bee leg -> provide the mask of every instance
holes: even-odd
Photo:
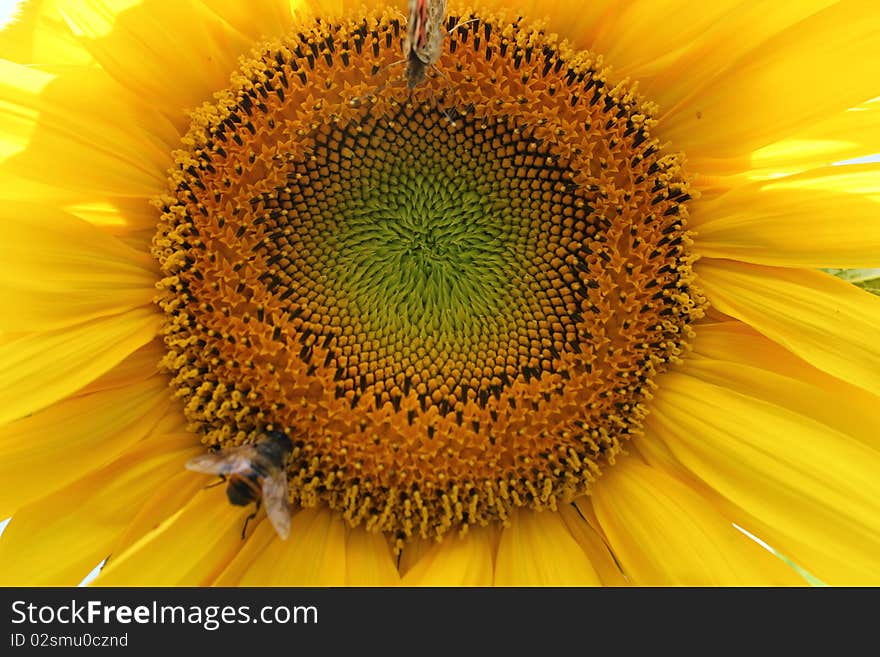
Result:
[[[247,517],[244,524],[241,535],[241,539],[244,540],[246,535],[246,531],[248,523],[254,518],[255,518],[260,508],[260,504],[261,500],[258,499],[255,508],[254,512]]]
[[[220,480],[212,484],[205,486],[204,489],[207,489],[215,487],[222,484],[226,482],[226,478],[223,474],[219,475]]]

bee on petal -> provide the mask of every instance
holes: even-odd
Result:
[[[254,443],[224,449],[196,457],[187,462],[186,469],[198,472],[218,475],[227,483],[226,494],[232,505],[245,506],[255,502],[256,509],[246,520],[241,534],[244,539],[248,522],[255,517],[259,510],[261,502],[265,503],[267,516],[280,537],[285,540],[290,533],[291,510],[288,500],[288,485],[286,471],[286,461],[294,446],[285,432],[271,431]]]

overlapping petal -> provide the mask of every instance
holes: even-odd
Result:
[[[78,584],[94,565],[110,554],[119,535],[129,523],[133,513],[157,486],[161,486],[181,470],[186,460],[200,451],[188,434],[179,434],[145,440],[129,450],[117,460],[48,495],[17,510],[0,543],[0,585],[61,585],[72,586]]]
[[[687,80],[689,88],[684,97],[668,107],[660,125],[661,135],[688,153],[693,168],[704,171],[715,168],[713,162],[746,156],[754,150],[783,138],[809,125],[878,96],[875,81],[880,75],[880,58],[875,57],[880,39],[880,16],[871,0],[852,0],[832,4],[773,34],[754,48],[743,53],[733,40],[726,42],[733,50],[718,48],[718,55],[729,59],[727,65],[703,85]],[[753,12],[798,14],[815,8],[799,2],[784,7],[768,8],[754,5]],[[757,21],[757,32],[751,28],[729,37],[749,42],[752,34],[760,33],[763,21]]]
[[[150,305],[155,293],[156,272],[154,263],[147,253],[138,251],[72,215],[40,205],[8,202],[0,206],[0,221],[4,227],[0,250],[0,330],[18,333],[54,330]]]
[[[0,411],[0,425],[37,411],[65,398],[112,369],[121,361],[154,338],[159,329],[159,316],[150,308],[142,308],[49,332],[23,335],[0,345],[0,395],[5,401]]]
[[[696,201],[693,213],[693,225],[698,234],[696,249],[700,255],[777,266],[814,267],[873,267],[880,263],[880,164],[866,164],[814,170],[788,177],[745,184],[705,202]]]
[[[494,583],[498,586],[595,586],[603,583],[587,555],[569,531],[559,513],[520,511],[511,517],[509,526],[502,531],[496,558]]]
[[[807,270],[751,265],[729,260],[707,259],[698,264],[697,273],[713,307],[744,322],[816,367],[876,394],[880,393],[880,352],[876,338],[880,333],[880,298],[827,274]]]
[[[164,379],[154,377],[123,388],[116,388],[64,400],[40,412],[0,428],[0,477],[4,483],[0,490],[0,515],[7,516],[15,512],[18,507],[69,483],[100,467],[147,435],[166,413],[168,403]]]
[[[789,567],[742,534],[706,500],[682,483],[633,459],[628,459],[609,470],[596,488],[593,501],[599,521],[626,573],[636,585],[785,585],[803,584],[803,580]]]
[[[241,530],[247,516],[251,513],[251,509],[229,505],[223,486],[200,491],[193,496],[187,505],[161,523],[155,530],[145,535],[120,555],[112,555],[94,585],[119,586],[132,586],[147,582],[154,586],[207,585],[214,581],[241,548]]]
[[[493,556],[492,537],[487,529],[473,528],[463,536],[448,535],[441,543],[434,543],[423,553],[413,567],[402,576],[401,584],[407,586],[487,586],[493,583]]]
[[[656,398],[651,422],[671,454],[697,479],[780,534],[806,544],[831,559],[847,562],[862,572],[862,583],[880,582],[880,493],[877,475],[880,470],[880,452],[808,416],[769,401],[757,399],[727,387],[710,384],[682,373],[666,376]]]

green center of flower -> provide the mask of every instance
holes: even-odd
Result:
[[[291,499],[302,505],[329,504],[354,524],[394,533],[401,542],[411,535],[440,536],[451,528],[504,520],[513,507],[551,507],[584,493],[626,438],[639,431],[653,375],[675,357],[702,302],[692,290],[684,204],[689,197],[675,157],[662,154],[649,133],[650,115],[629,89],[610,86],[590,54],[572,52],[545,34],[487,16],[475,16],[452,32],[439,69],[411,92],[395,67],[403,29],[397,18],[383,15],[345,23],[302,26],[295,36],[268,44],[243,65],[232,86],[195,114],[185,150],[177,153],[154,250],[166,276],[159,302],[166,314],[167,367],[190,420],[208,444],[224,447],[257,440],[268,429],[284,431],[295,445],[288,466]]]

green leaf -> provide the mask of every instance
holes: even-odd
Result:
[[[823,270],[842,279],[851,282],[861,288],[874,294],[880,295],[880,269],[826,269]]]

